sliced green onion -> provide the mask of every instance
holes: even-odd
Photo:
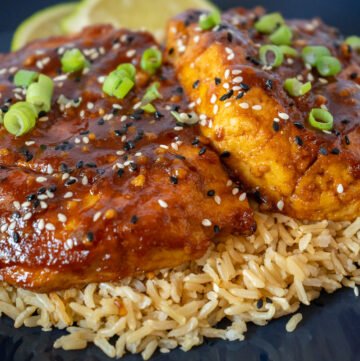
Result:
[[[17,86],[24,87],[26,88],[31,84],[36,81],[37,81],[39,75],[38,73],[34,71],[24,70],[20,70],[15,74],[14,79],[14,84]]]
[[[144,51],[144,52],[142,56],[140,64],[142,69],[146,72],[152,75],[153,74],[155,73],[157,69],[161,67],[162,61],[162,54],[160,50],[158,49],[153,48],[149,48]]]
[[[106,77],[102,88],[103,92],[107,94],[108,95],[113,96],[113,94],[115,90],[119,85],[121,83],[122,79],[116,71],[113,71]]]
[[[330,52],[327,47],[321,46],[307,46],[302,49],[302,57],[305,63],[307,63],[311,65],[311,66],[315,66],[317,62],[321,57],[326,56],[331,56]]]
[[[79,49],[75,48],[76,49],[72,49],[66,50],[62,57],[61,56],[62,71],[66,73],[79,71],[83,69],[87,66],[87,62],[85,57],[83,54]]]
[[[278,46],[272,45],[262,45],[259,50],[260,60],[264,65],[269,66],[276,67],[280,66],[283,62],[284,58],[283,54],[281,50]],[[270,54],[273,58],[273,60],[270,59],[270,62],[269,60]]]
[[[315,108],[310,111],[310,113],[308,119],[311,126],[317,129],[322,130],[331,130],[333,126],[333,117],[331,113],[326,110],[319,108]]]
[[[317,61],[316,66],[317,69],[320,75],[321,75],[325,77],[338,75],[337,74],[342,70],[342,66],[340,62],[337,58],[330,56],[323,56]]]
[[[276,45],[290,45],[292,41],[293,34],[291,28],[286,25],[282,25],[272,34],[271,34],[269,38],[272,43]]]
[[[117,74],[122,78],[124,78],[126,77],[132,80],[133,81],[135,81],[136,71],[136,69],[134,65],[130,63],[126,63],[119,65],[116,70]]]
[[[283,54],[292,57],[297,57],[298,55],[298,51],[294,48],[291,47],[287,45],[280,45],[279,47]]]
[[[302,96],[311,90],[312,86],[310,81],[304,84],[299,81],[298,79],[294,78],[289,78],[287,79],[286,79],[284,84],[284,88],[289,94],[290,95],[295,97]]]
[[[20,136],[25,134],[35,127],[37,115],[37,109],[31,104],[27,102],[18,102],[11,107],[4,117],[4,126],[7,131],[12,134],[16,136]]]
[[[199,19],[199,25],[202,30],[207,30],[211,29],[217,25],[219,25],[221,22],[221,14],[218,10],[214,10],[214,11],[208,14],[202,14]]]
[[[180,113],[175,111],[171,111],[171,115],[175,118],[177,122],[189,125],[193,125],[199,122],[199,118],[197,114],[195,112],[187,113]]]
[[[115,88],[112,95],[119,99],[123,99],[130,91],[134,86],[135,84],[132,80],[128,78],[124,78],[116,88]]]
[[[358,36],[351,36],[347,38],[346,38],[345,42],[346,44],[351,46],[352,49],[356,50],[360,50],[360,37]]]
[[[151,103],[152,101],[157,99],[162,98],[162,96],[159,92],[158,89],[160,85],[159,82],[155,82],[147,89],[143,97],[142,101],[144,104]]]
[[[272,13],[262,16],[255,24],[255,28],[258,32],[268,34],[272,33],[276,28],[285,23],[285,21],[281,14],[277,12],[273,13]]]
[[[148,113],[154,113],[156,112],[156,108],[151,104],[149,103],[140,107],[141,109]]]
[[[32,104],[37,107],[39,111],[43,111],[48,112],[51,108],[51,102],[53,93],[54,85],[53,80],[47,76],[40,74],[37,82],[31,84],[28,88],[26,95],[26,101]]]

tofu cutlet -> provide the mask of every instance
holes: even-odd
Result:
[[[246,10],[241,8],[224,12],[220,24],[208,30],[202,30],[199,26],[199,19],[202,13],[198,11],[190,11],[175,18],[169,23],[167,34],[167,51],[185,91],[193,102],[198,113],[206,114],[208,120],[203,122],[201,129],[203,135],[209,138],[237,179],[241,180],[263,203],[261,209],[272,209],[300,219],[315,220],[352,220],[360,216],[360,87],[360,58],[358,52],[347,45],[337,30],[327,26],[318,19],[305,21],[301,20],[285,21],[292,33],[291,45],[294,56],[285,55],[281,66],[274,67],[261,63],[259,53],[260,46],[271,43],[269,35],[256,31],[255,24],[265,14],[263,9]],[[340,61],[342,69],[336,76],[320,76],[319,72],[304,61],[300,55],[303,49],[308,45],[325,46],[332,56]],[[309,112],[316,107],[327,110],[333,115],[334,123],[332,129],[323,131],[315,128],[308,122]],[[313,89],[302,96],[290,96],[284,89],[284,82],[290,78],[296,78],[304,83],[310,81]]]
[[[2,199],[0,206],[0,279],[16,286],[43,292],[83,285],[95,282],[112,281],[143,272],[174,266],[202,256],[216,235],[250,234],[256,229],[251,209],[235,185],[230,186],[228,176],[206,138],[201,136],[197,125],[192,126],[177,122],[171,111],[191,113],[187,99],[176,79],[173,69],[165,63],[153,77],[141,70],[139,63],[145,49],[159,46],[148,33],[116,30],[110,26],[96,26],[70,37],[58,37],[36,41],[15,53],[1,55],[0,60],[0,105],[4,113],[14,104],[24,99],[24,90],[13,85],[13,74],[20,69],[32,69],[51,77],[55,84],[50,113],[39,115],[35,128],[23,136],[15,137],[1,127],[0,132],[0,192]],[[123,100],[106,95],[102,90],[104,78],[120,64],[131,63],[137,68],[135,86]],[[80,49],[90,63],[84,71],[62,74],[60,59],[66,49]],[[159,82],[160,98],[154,101],[156,113],[147,113],[138,106],[149,85]]]

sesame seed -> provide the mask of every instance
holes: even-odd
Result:
[[[248,109],[249,108],[249,104],[245,102],[241,103],[238,105],[243,109]]]
[[[67,221],[67,217],[63,214],[59,213],[57,216],[59,221],[62,223],[65,223]]]
[[[278,113],[279,118],[284,119],[282,120],[287,120],[289,119],[289,115],[285,113],[281,112]]]
[[[238,194],[239,192],[239,188],[233,188],[232,193],[234,195]]]
[[[55,226],[51,223],[46,223],[45,228],[46,229],[50,231],[54,231],[55,230]]]
[[[68,192],[64,194],[64,197],[65,199],[70,198],[74,195],[73,194],[72,192]]]
[[[29,212],[25,214],[23,218],[23,220],[29,220],[32,216],[32,214],[33,213]]]
[[[260,105],[254,105],[253,104],[252,109],[258,111],[262,110],[262,106]]]
[[[242,83],[243,79],[243,77],[239,76],[237,78],[236,76],[233,80],[233,83]]]
[[[215,203],[217,203],[219,206],[221,203],[221,197],[217,195],[215,195],[214,199]]]
[[[245,200],[247,196],[245,192],[244,192],[240,194],[239,199],[240,201],[244,201]]]
[[[100,218],[102,213],[100,211],[96,213],[95,214],[93,217],[93,221],[95,222]]]
[[[210,99],[210,103],[213,104],[216,102],[217,98],[216,94],[212,94],[211,98]]]
[[[225,79],[228,79],[230,75],[230,69],[226,69],[224,75]],[[232,52],[231,48],[230,51],[231,52]],[[225,48],[228,49],[230,48]]]
[[[38,183],[42,183],[47,181],[47,178],[39,176],[39,177],[36,178],[36,182]]]
[[[235,75],[241,74],[242,72],[242,70],[238,69],[234,69],[233,71],[232,69],[232,74]]]
[[[168,208],[168,204],[164,201],[160,199],[161,200],[158,200],[159,205],[163,208]]]
[[[133,57],[136,53],[136,50],[134,49],[130,49],[132,50],[128,50],[126,53],[126,56],[129,58]]]
[[[37,226],[37,227],[39,230],[43,230],[45,227],[45,223],[43,219],[39,219]]]
[[[48,206],[46,202],[42,201],[40,201],[40,207],[43,209],[47,209]]]
[[[203,219],[202,221],[202,225],[206,227],[210,227],[212,224],[212,222],[208,219]]]
[[[341,194],[342,193],[344,192],[344,188],[342,184],[338,184],[337,189],[337,193]]]
[[[280,211],[283,210],[284,206],[284,202],[285,201],[281,200],[277,202],[277,207]]]
[[[14,200],[13,205],[17,210],[20,210],[20,202],[16,201],[15,202]]]
[[[217,104],[215,104],[213,110],[214,115],[216,115],[218,113],[219,107]]]
[[[94,103],[90,102],[87,103],[87,108],[88,110],[92,110],[94,107]]]

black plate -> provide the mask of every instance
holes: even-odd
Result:
[[[267,327],[257,327],[251,324],[244,342],[232,342],[217,340],[207,340],[205,344],[186,353],[176,350],[168,354],[156,353],[152,361],[270,361],[360,361],[360,299],[355,297],[352,290],[341,290],[332,295],[324,295],[310,306],[301,308],[304,318],[295,332],[290,334],[285,332],[285,327],[288,317],[273,321]],[[62,335],[62,331],[43,332],[39,329],[14,329],[10,320],[3,317],[0,321],[0,361],[109,361],[110,359],[93,346],[84,351],[70,351],[54,350],[52,346],[55,339]],[[329,23],[340,28],[346,34],[359,34],[360,1],[356,0],[333,1],[317,0],[258,1],[248,0],[236,1],[217,1],[223,8],[240,5],[250,7],[261,4],[271,10],[278,10],[290,17],[309,17],[320,16]],[[58,1],[52,0],[45,1],[41,0],[20,0],[3,4],[0,10],[0,51],[6,51],[9,46],[13,30],[21,20],[36,10]],[[127,355],[123,361],[141,361],[141,356]]]

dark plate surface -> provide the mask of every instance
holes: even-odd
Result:
[[[186,353],[176,350],[168,354],[156,353],[151,360],[156,361],[310,361],[360,361],[360,298],[356,298],[352,290],[342,290],[332,295],[324,295],[310,306],[301,308],[304,318],[294,333],[289,334],[284,330],[288,317],[273,321],[267,327],[257,327],[250,324],[246,339],[242,342],[227,342],[219,340],[208,340],[205,344]],[[91,347],[84,351],[70,351],[53,350],[52,345],[56,338],[63,334],[61,331],[43,332],[39,329],[14,329],[10,320],[3,317],[0,321],[0,361],[110,361],[99,349]],[[278,10],[290,17],[309,17],[320,16],[330,24],[338,27],[346,34],[360,34],[359,16],[360,12],[360,0],[301,0],[262,0],[220,1],[216,2],[223,8],[240,5],[250,7],[261,4],[270,10]],[[0,13],[0,51],[6,51],[9,47],[12,33],[18,23],[35,10],[59,2],[55,0],[19,0],[14,2],[3,1]],[[141,361],[140,356],[128,355],[123,361]]]

